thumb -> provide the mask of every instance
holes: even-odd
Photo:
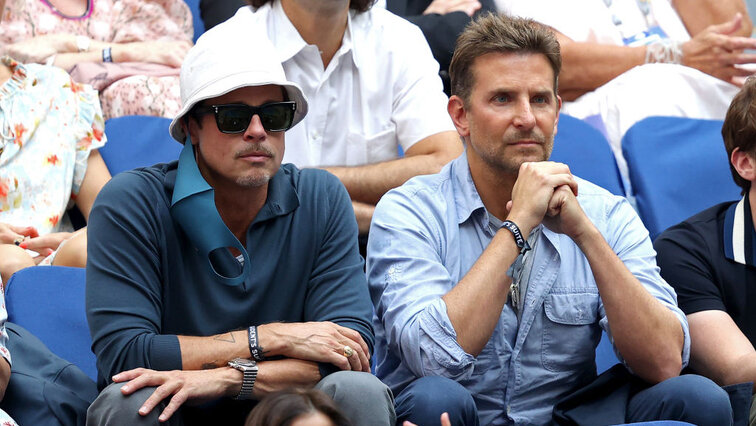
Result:
[[[739,11],[731,20],[721,24],[713,25],[709,27],[713,32],[720,34],[727,35],[731,35],[735,33],[741,29],[742,25],[743,17]]]

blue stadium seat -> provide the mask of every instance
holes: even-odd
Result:
[[[602,337],[596,349],[596,357],[597,373],[600,374],[607,370],[619,362],[619,361],[614,351],[608,336],[606,333],[602,333]]]
[[[622,141],[623,152],[628,164],[630,181],[633,188],[639,214],[653,239],[668,227],[676,224],[702,210],[715,204],[740,198],[740,188],[733,182],[729,167],[729,162],[721,135],[722,121],[671,117],[650,117],[639,122],[628,130]]]
[[[199,0],[185,0],[191,11],[192,16],[193,20],[194,33],[193,40],[196,44],[197,39],[203,34],[205,30],[205,26],[200,13]]]
[[[85,269],[54,266],[36,266],[23,269],[15,273],[7,283],[5,297],[9,321],[20,325],[40,339],[53,353],[77,366],[96,382],[97,378],[95,356],[91,350],[91,339],[85,312]]]
[[[131,169],[177,160],[182,146],[169,135],[168,128],[171,120],[162,117],[142,116],[124,116],[107,120],[105,124],[105,131],[108,141],[99,151],[112,175]]]
[[[625,196],[625,193],[614,155],[608,142],[604,136],[591,125],[571,116],[561,114],[559,120],[558,131],[555,136],[554,147],[550,160],[567,164],[575,175],[598,185],[617,195]]]

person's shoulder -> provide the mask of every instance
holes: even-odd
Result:
[[[425,211],[428,215],[436,216],[455,205],[452,163],[448,163],[438,174],[419,175],[411,178],[401,186],[391,189],[380,200],[376,208],[382,210],[393,210],[401,207],[413,211]]]
[[[177,161],[161,164],[122,172],[114,176],[103,188],[98,196],[97,202],[115,205],[120,205],[133,203],[141,199],[152,203],[158,197],[170,200],[173,188],[177,166]]]
[[[685,246],[689,248],[700,248],[701,242],[706,242],[710,245],[715,245],[719,243],[719,237],[722,232],[721,224],[724,219],[723,216],[728,208],[738,201],[731,201],[718,204],[708,208],[668,228],[659,235],[655,242],[656,249],[666,246],[667,241],[672,243],[676,246]]]

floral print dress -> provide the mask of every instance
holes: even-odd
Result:
[[[4,14],[0,22],[0,45],[13,43],[40,35],[61,33],[85,35],[94,40],[116,43],[163,40],[192,42],[193,26],[191,13],[184,0],[89,0],[90,12],[81,18],[67,18],[55,13],[43,0],[7,0]],[[180,110],[179,76],[154,76],[134,75],[115,82],[102,91],[100,98],[105,119],[127,115],[149,115],[173,118]]]
[[[65,211],[72,205],[83,181],[90,151],[103,146],[105,142],[103,118],[96,92],[88,86],[73,82],[68,74],[60,68],[34,64],[22,65],[4,56],[0,61],[11,69],[12,77],[0,86],[0,171],[0,222],[20,226],[35,226],[40,235],[53,232],[73,230],[69,222],[63,220]]]

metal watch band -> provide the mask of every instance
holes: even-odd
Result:
[[[506,228],[508,230],[513,234],[515,242],[518,248],[520,248],[520,253],[521,255],[530,250],[531,248],[527,240],[523,236],[518,226],[513,222],[509,220],[505,220],[502,224],[502,228]]]
[[[259,346],[258,341],[257,326],[250,326],[248,330],[248,340],[250,353],[252,357],[255,361],[262,361],[265,359],[262,348]]]
[[[251,399],[253,390],[257,375],[257,368],[245,368],[243,371],[243,379],[241,388],[239,394],[234,397],[234,399],[239,400],[246,400]]]

